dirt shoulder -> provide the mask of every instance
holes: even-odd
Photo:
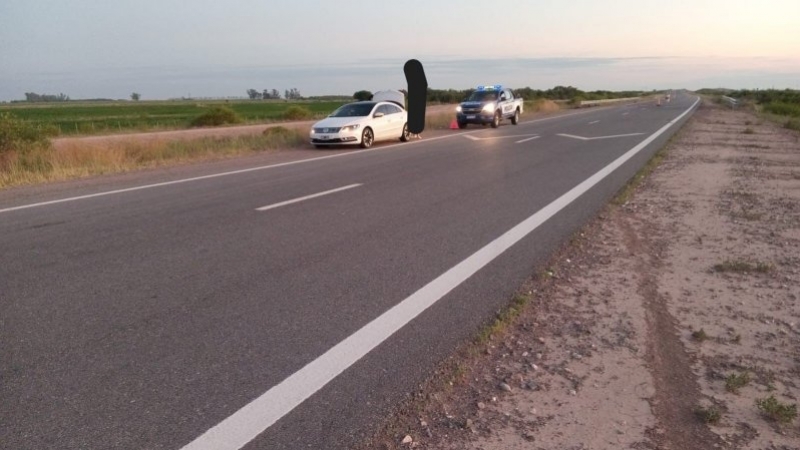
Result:
[[[130,141],[146,142],[155,141],[190,140],[211,137],[231,137],[261,134],[265,129],[280,126],[288,128],[298,128],[307,129],[319,120],[311,120],[307,121],[297,121],[218,127],[146,132],[136,132],[90,136],[76,136],[57,138],[52,140],[55,149],[77,144],[106,144]],[[454,105],[434,105],[426,108],[426,112],[429,116],[453,110]]]
[[[514,319],[490,329],[451,358],[362,448],[492,449],[800,449],[800,436],[796,408],[800,376],[800,135],[742,111],[733,111],[705,102],[662,153],[663,160],[623,203],[611,204],[552,259],[548,271],[531,278],[516,296]]]

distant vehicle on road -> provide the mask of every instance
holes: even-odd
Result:
[[[511,124],[517,125],[524,107],[522,98],[515,98],[512,90],[499,85],[488,85],[479,87],[463,102],[456,108],[458,126],[463,129],[470,123],[483,125],[490,124],[493,128],[497,128],[503,119],[511,119]]]
[[[334,145],[358,145],[362,148],[369,148],[376,142],[385,140],[398,139],[405,142],[411,137],[408,128],[408,114],[405,108],[405,95],[399,91],[388,90],[375,93],[371,100],[354,102],[341,106],[326,118],[314,124],[310,131],[310,142],[317,148]]]

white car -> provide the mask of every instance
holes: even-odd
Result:
[[[378,141],[394,139],[399,139],[404,142],[409,140],[410,135],[407,122],[408,115],[404,105],[405,95],[400,91],[382,91],[374,94],[372,100],[355,102],[343,105],[326,118],[314,124],[310,132],[310,142],[317,148],[332,145],[359,145],[363,148],[368,148]]]

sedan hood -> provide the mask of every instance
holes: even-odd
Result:
[[[322,120],[318,122],[313,125],[314,128],[336,128],[346,126],[348,125],[361,123],[363,120],[368,118],[368,116],[364,117],[330,117]]]

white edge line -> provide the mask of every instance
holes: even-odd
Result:
[[[595,124],[600,122],[600,120],[596,120],[596,121],[589,122],[590,125]]]
[[[257,211],[264,211],[283,206],[303,201],[338,192],[350,189],[357,187],[362,186],[362,184],[354,184],[345,186],[314,194],[313,194],[298,198],[281,202],[274,204],[262,207],[256,208]]]
[[[540,136],[534,136],[529,138],[516,141],[517,144],[522,143],[536,139],[540,138]]]
[[[628,113],[630,112],[625,112],[621,114],[624,116],[630,114]]]
[[[402,301],[248,404],[182,448],[182,450],[238,450],[295,408],[320,389],[452,290],[606,177],[662,134],[692,110],[699,101],[699,97],[691,107],[643,141],[602,169],[432,281]]]
[[[560,136],[567,137],[584,140],[593,140],[606,139],[624,137],[637,136],[645,133],[630,133],[628,134],[612,135],[608,136],[590,137],[589,138],[585,137],[568,134],[557,134]]]
[[[408,146],[443,139],[476,133],[485,130],[472,131],[440,136],[417,141],[395,144],[332,155],[310,158],[263,166],[254,167],[188,178],[108,191],[29,204],[0,209],[0,213],[8,212],[66,202],[122,193],[183,183],[256,171],[317,161],[388,149],[400,146]],[[530,124],[594,112],[589,110],[522,122],[519,125]]]
[[[612,138],[627,137],[642,135],[645,133],[630,133],[628,134],[624,134],[605,136],[593,137],[587,139],[591,140],[608,139]]]

